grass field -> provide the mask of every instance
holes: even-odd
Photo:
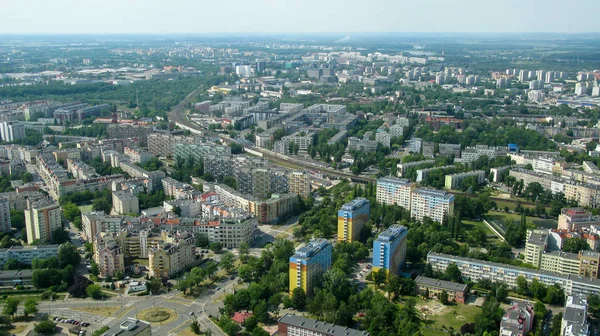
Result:
[[[481,310],[481,308],[472,305],[460,304],[454,304],[447,306],[442,306],[437,300],[429,300],[425,301],[421,299],[418,299],[417,304],[417,309],[421,309],[423,307],[428,307],[430,312],[423,315],[427,319],[426,324],[437,329],[447,328],[452,327],[456,330],[469,321],[474,321],[476,316]]]
[[[489,221],[493,221],[499,226],[505,229],[505,221],[510,219],[514,222],[519,222],[521,218],[520,214],[508,213],[491,211],[484,217]],[[528,226],[535,225],[536,227],[551,228],[557,228],[558,222],[554,219],[544,219],[533,217],[528,216],[526,219]]]
[[[92,210],[92,206],[91,204],[89,205],[85,205],[79,206],[79,208],[82,213],[91,212]]]

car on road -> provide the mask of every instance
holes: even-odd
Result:
[[[190,316],[193,316],[194,314],[194,312],[192,311],[191,312],[190,311],[188,315]]]

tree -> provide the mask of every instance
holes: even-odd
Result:
[[[246,262],[247,259],[249,254],[249,246],[248,244],[244,242],[245,243],[241,243],[238,248],[239,250],[240,259],[242,262]]]
[[[248,282],[252,280],[253,276],[253,269],[250,265],[244,264],[238,268],[238,274],[241,279],[246,282]]]
[[[228,273],[233,269],[235,260],[235,255],[228,251],[223,254],[223,255],[220,262],[220,267],[224,268]]]
[[[206,263],[205,268],[206,272],[210,278],[216,273],[218,269],[218,265],[213,261],[210,261]]]
[[[101,299],[103,296],[102,290],[100,286],[95,284],[91,284],[87,286],[86,291],[87,296],[92,298],[95,299]]]
[[[59,247],[58,252],[57,259],[59,263],[60,267],[66,267],[67,265],[71,265],[74,267],[78,267],[81,260],[81,257],[77,249],[73,244],[69,243],[65,243]]]
[[[15,209],[11,209],[10,212],[11,225],[12,227],[17,229],[18,230],[24,229],[25,227],[25,223],[24,212]]]
[[[444,290],[442,290],[439,296],[439,300],[443,305],[447,305],[448,303],[448,293]]]
[[[200,326],[196,320],[192,321],[192,322],[190,326],[190,330],[191,329],[193,333],[199,335],[201,332]]]
[[[29,299],[25,302],[24,307],[24,314],[26,318],[30,315],[34,315],[38,312],[37,303],[34,299]]]
[[[221,242],[213,242],[211,243],[210,243],[209,247],[212,251],[216,253],[220,253],[221,252],[223,247]]]
[[[385,283],[387,278],[387,273],[385,269],[384,268],[380,268],[377,272],[373,272],[373,279],[377,286],[379,287]]]
[[[172,212],[178,216],[180,217],[182,212],[182,210],[180,206],[175,206],[174,208],[173,206]]]
[[[52,321],[47,318],[49,317],[45,317],[43,320],[35,325],[34,330],[36,333],[43,334],[52,334],[55,332],[56,328],[56,324]]]
[[[16,297],[9,296],[4,303],[3,314],[9,317],[13,317],[16,313],[19,305],[20,303],[20,299]]]
[[[587,300],[588,308],[591,314],[596,318],[600,318],[600,295],[596,294],[591,294],[593,295],[589,295]]]
[[[268,308],[267,304],[264,300],[259,302],[254,306],[253,312],[259,322],[265,323],[269,320]]]
[[[247,331],[252,332],[258,325],[258,319],[254,316],[249,316],[244,322],[244,327],[245,327]]]
[[[155,294],[159,292],[162,286],[162,282],[158,279],[152,278],[154,279],[151,279],[146,282],[147,290],[153,294]]]
[[[97,263],[92,258],[90,268],[90,273],[96,276],[100,275],[99,274],[99,267]]]
[[[54,244],[62,244],[70,241],[69,232],[64,229],[65,228],[59,227],[61,228],[57,228],[51,232],[51,242]]]
[[[293,307],[296,309],[300,310],[304,309],[304,308],[306,304],[306,294],[303,289],[304,288],[298,287],[296,287],[292,292],[291,302]]]
[[[93,211],[102,211],[106,213],[110,213],[112,209],[112,205],[107,199],[103,198],[95,198],[92,204],[92,207]],[[142,207],[142,203],[140,199],[140,208]]]
[[[76,218],[81,216],[81,212],[79,208],[74,204],[70,202],[66,202],[68,203],[62,205],[63,213],[64,217],[68,220],[72,222]]]
[[[455,263],[450,263],[452,264],[448,265],[445,271],[445,276],[449,281],[458,282],[462,280],[462,274],[460,270]]]
[[[204,234],[198,234],[196,237],[196,246],[205,248],[209,247],[210,242],[209,241],[208,236]]]
[[[590,249],[588,244],[586,240],[582,238],[567,238],[564,243],[563,246],[562,251],[567,252],[578,253],[583,250],[588,250]]]

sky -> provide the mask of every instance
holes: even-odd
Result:
[[[600,0],[493,0],[275,0],[82,0],[0,0],[0,34],[139,34],[198,33],[310,33],[327,32],[342,33],[365,32],[458,32],[507,33],[530,32],[587,33],[600,31],[595,15],[600,12]]]

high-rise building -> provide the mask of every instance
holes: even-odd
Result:
[[[266,66],[267,62],[265,61],[260,61],[260,60],[256,62],[256,72],[259,73],[260,73],[266,69]]]
[[[453,215],[454,205],[454,195],[451,194],[444,191],[427,188],[418,188],[412,193],[411,202],[411,216],[418,220],[422,220],[424,217],[428,217],[442,224],[444,217]]]
[[[115,191],[112,195],[113,209],[116,213],[121,214],[127,214],[131,213],[134,214],[138,214],[140,210],[139,207],[139,200],[136,195],[127,191]]]
[[[12,226],[11,228],[10,207],[10,203],[7,197],[4,197],[0,198],[0,232],[6,232],[11,231]]]
[[[407,228],[401,225],[393,225],[379,234],[378,238],[373,243],[373,263],[372,271],[375,272],[384,269],[388,275],[393,274],[399,274],[399,271],[404,263],[406,258],[407,236],[408,232]]]
[[[338,242],[349,242],[358,241],[362,227],[368,222],[370,213],[370,201],[364,198],[357,198],[345,204],[338,211]]]
[[[196,260],[195,247],[195,240],[193,236],[186,236],[185,238],[170,240],[172,241],[160,241],[157,246],[149,249],[149,275],[155,277],[169,277],[183,271],[194,264]]]
[[[58,228],[62,228],[62,219],[60,205],[48,198],[41,199],[27,202],[27,207],[24,212],[28,244],[31,243],[35,240],[42,242],[50,241],[52,232]]]
[[[377,202],[389,205],[398,205],[410,211],[411,192],[415,189],[416,185],[409,180],[389,176],[377,179],[376,198]]]
[[[297,194],[304,198],[308,198],[311,189],[310,178],[310,173],[303,171],[304,172],[298,171],[287,172],[287,178],[289,190],[290,193]]]
[[[312,294],[314,286],[322,275],[331,268],[332,260],[332,245],[325,239],[322,238],[313,239],[308,243],[297,250],[295,254],[289,259],[289,290],[292,295],[294,288],[300,287],[308,294]]]
[[[101,232],[94,237],[94,260],[98,267],[100,276],[104,277],[109,276],[114,277],[115,273],[120,271],[122,274],[125,270],[123,250],[113,238],[109,235],[105,237]]]
[[[3,141],[8,142],[12,142],[21,139],[25,137],[25,132],[24,123],[17,121],[4,121],[0,123],[0,137]]]

